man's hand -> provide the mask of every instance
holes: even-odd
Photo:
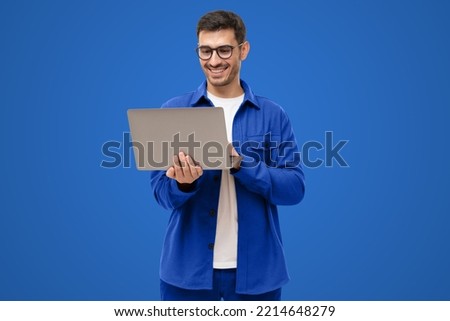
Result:
[[[233,146],[231,150],[231,155],[230,155],[232,163],[232,168],[236,169],[236,170],[240,169],[240,165],[242,160],[242,158],[235,149]]]
[[[166,176],[170,178],[174,179],[180,184],[191,184],[199,178],[203,174],[203,170],[200,166],[195,164],[193,160],[189,155],[185,155],[184,152],[180,152],[179,154],[174,156],[174,166],[170,167],[166,172]]]

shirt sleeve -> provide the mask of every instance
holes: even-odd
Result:
[[[150,174],[151,176],[151,184],[156,201],[160,204],[163,208],[171,210],[178,208],[185,204],[190,198],[194,196],[199,189],[202,179],[201,175],[196,181],[192,183],[192,188],[188,191],[181,191],[176,180],[171,178],[167,177],[164,171],[155,171]]]
[[[266,162],[253,156],[245,155],[245,151],[240,153],[242,158],[240,170],[231,170],[231,174],[247,189],[262,196],[271,203],[277,205],[293,205],[298,203],[304,198],[305,188],[304,174],[301,165],[300,154],[290,122],[285,113],[281,125],[281,140],[276,147],[276,159]]]

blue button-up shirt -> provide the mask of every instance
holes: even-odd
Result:
[[[280,230],[277,205],[292,205],[301,201],[304,195],[305,185],[297,145],[289,119],[282,108],[270,100],[254,94],[246,83],[241,80],[241,85],[245,93],[243,102],[235,116],[232,129],[233,145],[243,159],[239,170],[230,170],[235,179],[238,214],[238,240],[236,286],[236,292],[244,294],[259,294],[279,288],[289,280]],[[164,171],[151,172],[151,182],[155,198],[159,204],[171,212],[163,247],[160,265],[160,276],[163,281],[181,288],[192,289],[212,289],[213,275],[213,254],[217,220],[217,211],[220,187],[221,170],[207,170],[193,185],[191,190],[184,192],[179,189],[176,181],[167,177]],[[197,90],[169,100],[161,107],[198,107],[213,106],[212,102],[208,99],[205,80]]]

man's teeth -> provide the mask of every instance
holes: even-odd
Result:
[[[222,68],[220,69],[210,69],[212,73],[220,73],[224,71],[225,69],[226,68]]]

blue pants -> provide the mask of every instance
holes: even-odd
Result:
[[[169,284],[161,280],[160,291],[161,289],[161,301],[218,301],[222,300],[229,301],[281,301],[281,288],[263,294],[253,295],[239,294],[235,292],[236,282],[236,269],[214,269],[213,278],[213,290],[192,290],[180,288]]]

